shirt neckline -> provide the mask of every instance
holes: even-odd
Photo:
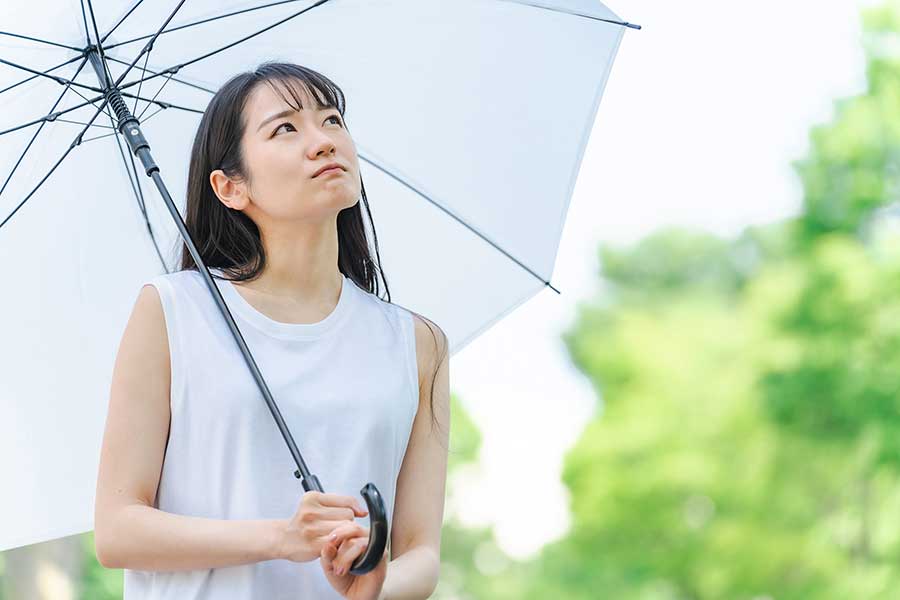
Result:
[[[310,340],[319,338],[336,328],[344,319],[351,309],[355,297],[353,289],[355,285],[346,275],[342,274],[341,292],[336,306],[328,315],[321,320],[313,323],[288,323],[274,320],[254,308],[237,290],[233,282],[225,278],[221,270],[217,269],[209,269],[221,278],[213,278],[227,302],[229,309],[238,314],[257,329],[270,336],[283,339]]]

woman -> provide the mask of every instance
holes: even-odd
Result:
[[[116,357],[98,477],[95,511],[95,544],[99,562],[110,568],[124,568],[126,600],[170,598],[185,599],[428,598],[437,584],[447,460],[449,385],[447,340],[439,326],[377,295],[380,264],[371,258],[359,198],[364,205],[374,234],[355,146],[346,125],[344,95],[331,80],[307,68],[285,63],[266,63],[227,82],[213,97],[201,120],[192,148],[187,191],[186,223],[309,466],[328,493],[305,492],[293,475],[296,466],[190,254],[182,247],[181,271],[151,278],[140,290]],[[375,570],[358,577],[347,571],[368,544],[367,513],[358,501],[358,489],[371,480],[385,499],[391,538],[384,558]]]

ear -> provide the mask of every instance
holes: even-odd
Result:
[[[226,176],[221,169],[216,169],[210,173],[209,179],[211,187],[216,195],[222,203],[231,208],[238,210],[243,210],[249,203],[246,192],[245,184],[233,180]]]

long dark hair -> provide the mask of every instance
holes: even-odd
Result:
[[[243,72],[231,78],[216,92],[204,112],[193,142],[187,183],[185,224],[204,263],[211,268],[217,268],[232,281],[254,280],[264,271],[266,258],[258,227],[244,212],[224,205],[216,196],[209,182],[209,174],[219,168],[228,176],[249,181],[249,173],[244,164],[241,143],[245,125],[243,111],[248,97],[258,84],[267,84],[297,111],[303,104],[291,83],[300,83],[317,103],[317,108],[334,108],[338,110],[346,128],[344,93],[332,80],[313,70],[293,63],[265,62],[251,72]],[[381,266],[376,233],[363,183],[361,178],[361,202],[340,211],[337,217],[338,269],[364,290],[391,304],[387,280]],[[434,427],[434,384],[438,370],[448,349],[447,337],[435,323],[410,309],[398,305],[427,325],[441,353],[434,366],[431,387],[431,414]],[[198,270],[198,266],[182,241],[180,270]],[[371,256],[361,205],[365,208],[374,242],[376,259]],[[283,95],[275,82],[284,84],[295,104]],[[379,275],[387,298],[380,298]]]

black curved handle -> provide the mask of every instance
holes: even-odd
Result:
[[[388,536],[388,525],[385,508],[382,496],[374,484],[368,482],[360,491],[367,504],[370,522],[368,546],[365,553],[354,562],[349,571],[355,575],[361,575],[367,573],[376,567],[382,558],[385,550]]]

